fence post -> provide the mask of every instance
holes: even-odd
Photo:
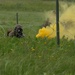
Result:
[[[60,45],[60,41],[59,30],[59,0],[56,0],[56,33],[57,37],[56,35],[57,41],[57,45],[59,46]]]
[[[18,13],[16,13],[16,21],[18,25]]]

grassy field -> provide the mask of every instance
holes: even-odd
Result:
[[[44,21],[45,20],[44,16],[44,12],[46,11],[53,10],[55,9],[55,5],[53,1],[45,1],[39,0],[36,2],[37,0],[31,0],[33,1],[26,0],[28,1],[18,0],[0,0],[0,19],[0,53],[0,75],[75,75],[75,40],[68,40],[67,38],[63,37],[60,41],[60,46],[59,48],[56,44],[56,38],[50,39],[45,38],[41,39],[41,38],[38,39],[35,37],[40,27]],[[11,28],[13,29],[16,24],[16,15],[17,11],[19,14],[19,23],[22,24],[24,30],[23,32],[25,35],[25,37],[20,39],[15,37],[11,38],[12,37],[7,37],[6,34],[7,29]],[[18,7],[15,7],[16,6]]]
[[[30,11],[45,11],[50,10],[55,8],[55,2],[53,1],[47,1],[37,0],[39,1],[35,0],[30,1],[32,0],[15,0],[17,1],[13,0],[14,1],[10,0],[0,0],[0,10],[7,10],[12,11],[10,10],[15,11],[27,11],[25,12]]]

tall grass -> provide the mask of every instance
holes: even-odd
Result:
[[[12,74],[17,75],[44,75],[44,74],[51,75],[61,75],[59,74],[65,75],[69,73],[70,74],[74,75],[75,71],[74,73],[75,67],[74,69],[75,62],[74,60],[75,56],[74,51],[75,53],[74,49],[75,47],[74,40],[68,41],[68,40],[63,38],[62,40],[61,38],[61,44],[59,48],[56,46],[55,39],[53,39],[49,40],[45,38],[43,39],[38,39],[34,38],[34,40],[32,37],[28,36],[24,37],[26,38],[18,39],[14,37],[15,38],[11,38],[5,37],[7,38],[2,38],[0,41],[1,42],[0,49],[0,74],[3,75],[11,75],[9,74],[14,75]]]
[[[2,36],[4,35],[0,33],[0,75],[74,75],[75,73],[75,44],[75,40],[68,40],[67,38],[63,37],[61,40],[60,47],[57,47],[56,42],[56,38],[50,39],[45,38],[41,39],[41,38],[38,39],[35,37],[41,25],[44,21],[44,14],[43,9],[47,8],[48,9],[46,5],[45,6],[42,4],[37,7],[37,3],[38,5],[41,1],[36,2],[36,4],[32,1],[30,4],[33,3],[35,4],[35,5],[32,9],[31,7],[25,11],[20,10],[22,9],[18,9],[19,11],[19,23],[22,24],[24,32],[23,30],[23,32],[25,36],[24,38],[20,38],[20,39],[15,37],[11,38],[12,37]],[[16,2],[15,3],[13,2],[14,0],[10,3],[8,5],[8,1],[4,0],[2,0],[6,6],[6,7],[2,8],[0,8],[1,9],[0,14],[0,27],[1,25],[5,30],[5,35],[7,30],[7,29],[11,28],[13,29],[16,24],[16,19],[15,14],[16,16],[16,11],[13,9],[9,9],[12,8],[7,6],[13,6]],[[50,3],[46,1],[46,4],[48,4]],[[29,2],[27,0],[27,5]],[[10,11],[8,11],[6,10],[8,9]],[[43,12],[39,12],[39,10],[41,11]],[[3,2],[1,3],[2,5],[3,3]],[[28,5],[28,6],[32,6],[30,5]],[[7,8],[7,9],[5,9],[3,8]],[[25,7],[27,6],[26,4]],[[40,9],[43,8],[42,10]],[[31,11],[33,12],[30,12]],[[0,28],[1,30],[1,27]],[[32,5],[33,6],[33,4]]]
[[[55,2],[53,1],[36,1],[38,0],[34,1],[36,0],[31,1],[29,0],[30,1],[25,0],[21,0],[17,1],[18,0],[14,1],[16,0],[11,1],[13,0],[3,0],[5,1],[0,1],[0,10],[7,10],[8,12],[8,10],[12,11],[10,10],[15,11],[20,11],[18,10],[23,11],[47,11],[53,9],[55,9]]]

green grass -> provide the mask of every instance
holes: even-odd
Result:
[[[0,1],[0,10],[5,10],[9,11],[7,10],[12,11],[10,10],[15,11],[37,11],[41,12],[42,11],[46,11],[55,9],[55,2],[53,1],[44,1],[38,0],[40,1],[35,0],[29,1],[31,0],[26,1],[28,0],[18,0],[20,1],[15,0],[11,1],[13,0],[2,0],[4,1]]]
[[[25,37],[20,39],[15,37],[11,38],[11,37],[4,36],[3,32],[6,34],[7,29],[11,28],[13,29],[16,24],[16,16],[15,16],[17,11],[13,9],[10,9],[8,6],[15,5],[12,2],[7,5],[8,1],[1,0],[4,1],[4,5],[6,4],[6,7],[2,8],[0,6],[1,11],[0,12],[0,31],[2,31],[0,34],[0,75],[75,75],[75,40],[68,40],[68,39],[63,37],[60,41],[60,46],[59,48],[56,44],[56,38],[50,39],[45,38],[41,39],[41,38],[38,39],[35,37],[38,32],[38,31],[40,27],[44,21],[44,8],[47,8],[47,7],[42,4],[37,8],[37,4],[38,4],[43,1],[39,1],[35,3],[35,7],[34,7],[30,9],[30,8],[25,11],[18,9],[19,15],[19,23],[22,24],[24,30],[23,32],[25,35]],[[47,2],[45,3],[47,4],[51,3],[49,2],[51,1]],[[3,8],[8,8],[9,11],[6,11],[8,10]],[[3,27],[5,31],[3,31],[2,30]],[[33,1],[29,3],[32,3],[36,0]],[[17,0],[16,1],[15,3],[17,3]],[[3,3],[3,2],[1,3],[2,5]],[[29,5],[28,5],[29,7],[31,6]],[[40,9],[43,8],[43,9],[42,10]],[[40,13],[39,10],[41,10]],[[26,4],[25,7],[27,6]],[[33,4],[32,5],[33,7]]]
[[[61,43],[60,47],[57,47],[55,39],[53,39],[49,40],[44,38],[45,39],[39,39],[33,38],[35,39],[31,38],[33,37],[27,36],[24,38],[20,39],[13,37],[15,38],[10,38],[6,37],[1,39],[0,42],[1,42],[0,49],[0,71],[1,75],[11,75],[9,74],[14,75],[12,74],[16,75],[20,75],[18,74],[25,75],[44,75],[45,72],[48,75],[54,75],[52,74],[59,75],[65,75],[69,73],[69,74],[73,75],[75,74],[74,70],[75,72],[75,62],[74,57],[75,59],[75,53],[74,55],[75,51],[74,49],[75,47],[74,40],[68,41],[68,40],[63,38],[62,40],[61,38]]]

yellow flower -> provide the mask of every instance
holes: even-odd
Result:
[[[34,51],[35,50],[32,46],[31,50]]]
[[[51,25],[53,26],[47,27],[45,28],[44,26],[41,30],[40,28],[39,31],[37,35],[36,34],[36,38],[40,38],[38,37],[44,38],[45,37],[50,38],[54,38],[56,35],[56,31],[55,33],[56,27],[56,25]]]

